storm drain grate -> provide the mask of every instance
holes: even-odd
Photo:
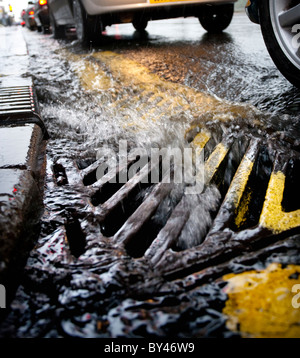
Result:
[[[97,180],[96,172],[103,159],[96,161],[89,160],[72,163],[61,158],[54,166],[54,170],[58,184],[76,186],[85,196],[86,203],[100,228],[101,236],[118,247],[124,248],[128,255],[134,258],[143,258],[162,275],[167,278],[181,277],[217,263],[223,262],[238,255],[242,252],[269,245],[275,237],[280,238],[299,232],[300,226],[300,212],[298,183],[300,174],[300,156],[298,152],[277,150],[273,143],[259,138],[229,138],[213,135],[208,130],[190,131],[187,138],[198,154],[204,151],[205,185],[202,193],[195,195],[186,195],[182,186],[177,184],[160,182],[156,184],[150,184],[143,179],[151,175],[152,171],[159,170],[159,163],[148,163],[134,176],[124,184],[118,183],[118,177],[123,168],[106,173],[101,179]],[[131,158],[128,163],[132,164],[136,158]],[[115,183],[111,182],[115,176]]]
[[[48,139],[48,135],[47,130],[42,119],[40,115],[36,98],[33,87],[31,86],[21,86],[17,87],[8,87],[0,88],[0,126],[12,125],[16,125],[29,123],[33,123],[37,124],[41,128],[44,135],[45,139]]]

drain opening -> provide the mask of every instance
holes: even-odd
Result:
[[[116,182],[117,183],[113,183],[107,182],[91,197],[91,202],[93,206],[98,206],[104,203],[111,197],[120,189],[122,188],[124,184]]]
[[[232,144],[229,151],[216,172],[212,180],[212,184],[215,184],[218,188],[221,194],[222,202],[227,193],[230,185],[236,172],[247,149],[249,144],[249,140],[245,140],[237,139]]]
[[[151,244],[166,224],[172,213],[174,209],[178,204],[182,198],[183,194],[182,186],[175,186],[173,190],[163,199],[154,213],[149,219],[145,221],[141,227],[134,235],[125,245],[125,248],[127,252],[131,257],[136,258],[142,257]]]
[[[84,159],[80,159],[76,160],[76,164],[79,170],[83,170],[87,168],[93,164],[96,160],[93,158],[88,158]]]
[[[300,180],[300,159],[290,159],[287,167],[286,176],[285,187],[283,195],[282,206],[283,211],[287,212],[291,212],[300,209],[300,188],[299,184]]]
[[[89,186],[96,182],[97,180],[97,175],[96,177],[97,170],[94,170],[92,171],[86,175],[83,179],[83,185],[85,186]]]
[[[94,162],[92,166],[91,165],[92,169],[87,172],[83,179],[83,184],[86,186],[90,186],[95,189],[93,194],[91,196],[91,202],[93,206],[98,206],[103,204],[123,187],[128,182],[128,178],[132,178],[136,174],[140,173],[141,169],[145,170],[146,167],[149,166],[149,158],[147,157],[142,160],[143,165],[142,167],[138,166],[141,164],[140,160],[141,158],[138,156],[133,159],[130,159],[125,166],[115,167],[115,169],[109,169],[105,162],[101,161]],[[147,182],[150,182],[150,177],[148,177]]]
[[[80,223],[78,219],[74,214],[68,213],[67,218],[65,225],[66,234],[66,238],[68,242],[71,254],[77,258],[85,252],[86,240],[85,235],[82,230],[81,227]]]
[[[55,179],[57,185],[60,186],[68,184],[68,181],[65,169],[63,165],[59,163],[54,163],[53,166],[53,171]]]
[[[192,198],[188,198],[188,202],[184,206],[189,206],[189,212],[188,217],[173,246],[171,247],[173,251],[182,251],[200,245],[204,240],[207,235],[218,212],[221,202],[221,193],[215,185],[212,185],[207,187],[205,191],[197,197]]]
[[[140,206],[144,199],[152,189],[151,184],[145,184],[139,183],[135,188],[128,193],[127,197],[123,200],[119,201],[118,205],[113,208],[108,214],[102,222],[100,226],[102,234],[107,237],[110,237],[116,234],[116,233],[122,226],[129,217],[134,213],[136,209]]]

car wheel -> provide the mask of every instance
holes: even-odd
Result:
[[[53,36],[56,39],[60,39],[64,38],[66,34],[64,26],[58,26],[55,21],[53,13],[50,11],[49,17],[50,19],[50,25]]]
[[[49,34],[51,32],[49,26],[42,26],[42,33],[45,34]]]
[[[226,29],[230,24],[233,16],[234,10],[234,4],[227,4],[223,5],[204,5],[199,16],[199,20],[201,24],[206,31],[210,33],[219,33]]]
[[[134,18],[132,22],[132,24],[137,31],[141,32],[145,31],[146,28],[148,24],[148,20],[144,18]]]
[[[101,37],[101,33],[103,30],[103,26],[101,20],[99,16],[89,16],[86,12],[84,8],[79,0],[73,0],[73,14],[75,22],[76,31],[77,37],[80,42],[85,43],[91,41],[99,40]]]
[[[262,0],[260,6],[260,18],[261,28],[265,43],[269,53],[275,64],[280,71],[291,83],[300,88],[300,37],[299,33],[300,27],[300,0]]]

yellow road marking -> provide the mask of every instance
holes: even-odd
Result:
[[[271,230],[273,233],[277,234],[300,226],[300,209],[292,212],[284,212],[281,205],[283,198],[285,183],[285,175],[280,171],[278,172],[273,172],[271,175],[263,208],[260,219],[260,225],[266,228]]]
[[[231,121],[239,117],[248,118],[252,115],[253,119],[257,117],[258,111],[251,105],[235,104],[228,101],[220,100],[213,96],[178,83],[170,82],[149,71],[146,67],[119,54],[108,51],[80,55],[71,53],[66,49],[61,51],[63,57],[67,59],[76,73],[84,89],[88,91],[99,92],[102,97],[99,101],[99,105],[105,105],[108,112],[123,123],[119,124],[127,129],[127,122],[129,122],[131,130],[146,132],[152,120],[157,126],[159,122],[165,125],[166,121],[174,122],[180,122],[183,128],[187,129],[192,121],[201,117],[201,122],[205,123],[206,118],[205,114],[209,114],[207,121]]]
[[[265,270],[244,272],[240,274],[229,274],[222,278],[229,283],[224,289],[228,296],[223,313],[228,317],[226,324],[227,328],[235,332],[239,332],[243,337],[264,338],[285,338],[300,337],[300,308],[294,308],[292,304],[295,295],[292,291],[293,286],[300,283],[300,265],[289,265],[283,269],[279,263],[272,263]]]
[[[114,87],[114,84],[112,79],[105,71],[100,69],[98,65],[89,61],[87,61],[79,55],[68,53],[70,52],[64,52],[64,55],[72,65],[72,68],[77,74],[80,79],[81,83],[85,90],[91,90],[106,91]]]
[[[249,158],[245,157],[244,157],[233,179],[227,194],[230,199],[233,203],[236,209],[239,205],[243,194],[245,190],[250,175],[253,168],[254,163]]]
[[[194,160],[195,164],[197,160],[196,157],[198,157],[199,158],[207,143],[210,139],[211,137],[210,133],[206,132],[207,131],[203,131],[197,134],[192,142],[192,145],[195,151]]]
[[[223,143],[219,143],[214,150],[205,163],[205,183],[209,183],[211,181],[217,170],[227,154],[229,150]]]
[[[244,224],[246,220],[246,216],[249,210],[249,205],[252,199],[252,191],[251,191],[244,195],[242,200],[239,206],[236,210],[236,214],[235,223],[236,227],[239,228]]]
[[[195,137],[193,141],[193,145],[194,145],[196,149],[200,149],[202,150],[205,146],[211,137],[211,134],[209,132],[203,131],[199,133],[195,136]]]

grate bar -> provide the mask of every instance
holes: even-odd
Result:
[[[131,191],[135,188],[143,183],[149,184],[150,186],[149,179],[149,174],[158,168],[159,164],[159,161],[152,161],[146,165],[135,175],[127,182],[112,196],[102,205],[96,208],[97,217],[98,215],[104,219],[107,214],[108,214],[123,201],[124,201]],[[99,186],[97,189],[99,190]]]
[[[24,87],[16,87],[0,88],[0,126],[15,125],[22,125],[28,123],[34,123],[40,126],[43,132],[45,140],[49,138],[47,130],[41,117],[37,112],[37,107],[36,102],[34,97],[33,88],[30,86],[26,86]]]
[[[254,162],[258,154],[260,141],[258,139],[254,139],[250,144],[246,153],[243,158],[235,175],[232,181],[223,203],[216,218],[210,231],[211,234],[222,230],[226,228],[231,220],[236,215],[238,207],[240,203],[251,173],[252,171]]]
[[[150,260],[153,265],[156,265],[164,254],[166,250],[172,247],[176,242],[184,226],[189,218],[190,214],[190,210],[186,209],[190,207],[187,202],[187,198],[183,197],[179,204],[177,205],[169,219],[166,224],[155,239],[147,250],[144,255],[146,259]]]
[[[132,238],[151,217],[155,212],[160,204],[163,200],[170,192],[175,185],[172,183],[159,183],[143,203],[139,207],[134,213],[125,223],[121,228],[115,235],[113,240],[117,244],[121,244],[126,245]]]
[[[23,96],[5,97],[0,96],[0,101],[5,104],[8,103],[16,103],[14,102],[23,103],[28,103],[29,100],[32,104],[33,103],[30,96]]]

